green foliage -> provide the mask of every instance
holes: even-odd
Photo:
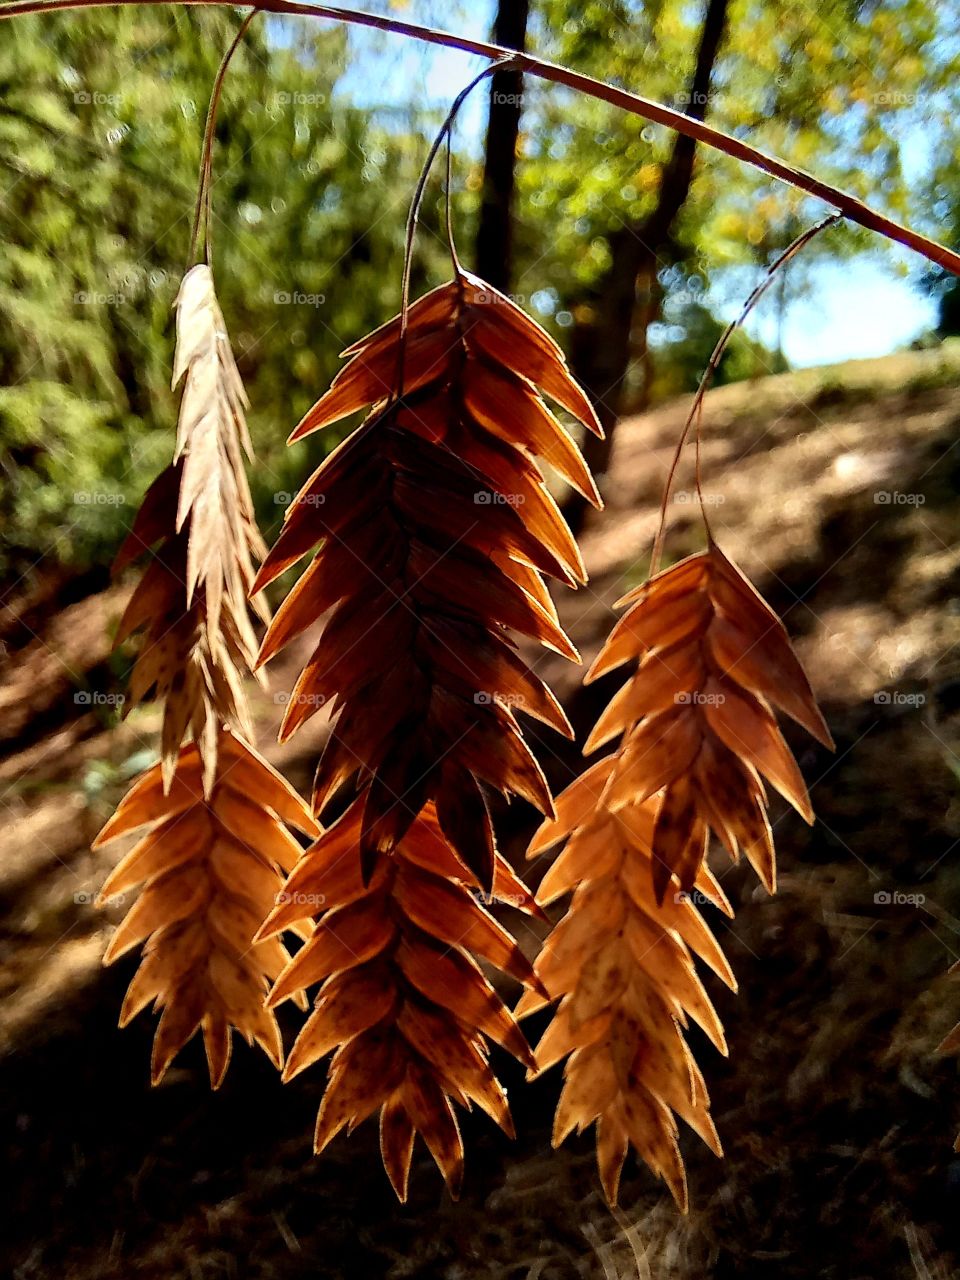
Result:
[[[145,487],[170,457],[177,406],[169,385],[173,330],[171,307],[186,263],[204,116],[215,69],[240,20],[230,11],[143,7],[16,20],[0,48],[0,505],[6,570],[23,572],[45,555],[79,565],[111,555]],[[258,18],[234,59],[220,106],[215,154],[213,256],[221,302],[251,403],[251,429],[260,460],[254,493],[267,531],[282,518],[284,492],[294,491],[308,461],[337,437],[287,450],[285,436],[336,371],[339,351],[397,306],[405,211],[424,149],[423,140],[370,123],[366,112],[332,100],[345,65],[346,36],[311,23],[284,25],[282,37]],[[443,258],[431,202],[414,286]]]
[[[895,7],[830,0],[814,5],[780,5],[761,0],[733,0],[707,109],[709,122],[856,194],[886,212],[937,232],[939,222],[909,197],[916,192],[918,159],[929,149],[917,140],[931,138],[956,157],[960,50],[954,35],[960,22],[958,0],[906,0]],[[608,236],[623,223],[640,224],[654,206],[674,135],[669,130],[618,113],[604,104],[529,83],[525,86],[524,159],[519,175],[522,267],[516,288],[542,295],[550,311],[573,312],[609,261]],[[542,0],[533,37],[539,54],[685,110],[704,7],[662,0],[656,3]],[[729,158],[700,147],[692,188],[678,227],[677,259],[706,278],[725,265],[768,264],[801,228],[824,214],[823,205]],[[804,255],[849,253],[877,241],[860,230],[842,226],[812,245]]]

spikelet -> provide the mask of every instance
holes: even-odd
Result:
[[[218,1087],[228,1066],[233,1026],[252,1044],[255,1040],[278,1068],[282,1065],[282,1043],[274,1015],[263,1006],[268,987],[290,959],[279,939],[251,943],[258,926],[276,904],[285,873],[293,867],[302,850],[285,823],[313,836],[319,832],[303,800],[263,758],[226,729],[218,742],[216,780],[209,798],[204,797],[201,759],[194,743],[180,750],[171,786],[165,790],[158,765],[141,776],[97,837],[94,848],[141,828],[149,828],[113,871],[103,887],[102,896],[124,895],[143,882],[145,886],[114,935],[103,961],[107,965],[141,943],[144,956],[127,992],[119,1023],[123,1027],[152,1000],[162,1015],[156,1032],[151,1065],[152,1083],[157,1084],[182,1046],[202,1027],[211,1084]]]
[[[229,605],[230,625],[237,629],[246,653],[253,654],[257,646],[247,613],[247,597],[254,574],[253,560],[261,561],[267,551],[257,528],[243,461],[243,451],[252,462],[253,453],[245,417],[247,398],[233,358],[210,267],[201,262],[185,274],[176,301],[177,336],[172,385],[183,384],[174,461],[184,460],[175,523],[178,533],[190,519],[191,528],[186,561],[186,594],[189,607],[199,586],[203,588],[210,631],[218,631],[221,601]]]
[[[103,961],[108,964],[143,942],[143,961],[127,992],[120,1018],[122,1027],[152,1001],[162,1015],[153,1045],[151,1083],[158,1084],[174,1057],[198,1028],[202,1028],[212,1087],[219,1087],[230,1058],[230,1028],[236,1027],[249,1044],[255,1040],[278,1069],[284,1058],[275,1016],[263,1006],[272,979],[281,972],[290,958],[280,940],[252,943],[253,935],[271,909],[302,849],[284,823],[315,837],[318,828],[297,792],[263,758],[226,729],[218,743],[218,772],[209,799],[205,799],[200,756],[193,743],[180,751],[172,787],[165,793],[159,765],[142,775],[96,839],[95,848],[145,826],[149,828],[105,882],[102,897],[128,892],[142,882],[146,886],[114,935]]]
[[[588,753],[623,733],[616,773],[603,800],[611,812],[660,793],[652,842],[656,899],[661,902],[673,875],[685,891],[694,888],[711,828],[735,860],[742,850],[770,893],[776,884],[774,849],[762,774],[809,823],[814,819],[804,780],[780,732],[771,708],[776,706],[832,750],[832,739],[782,624],[743,575],[711,540],[705,552],[690,556],[626,595],[619,603],[633,605],[617,624],[586,678],[590,681],[632,659],[638,668],[601,715],[584,748]]]
[[[102,893],[109,899],[146,880],[146,886],[118,929],[105,956],[106,964],[143,942],[143,959],[122,1007],[121,1026],[152,1000],[162,1014],[154,1042],[152,1078],[157,1083],[182,1045],[202,1026],[212,1085],[218,1086],[228,1065],[232,1027],[260,1045],[276,1065],[282,1065],[282,1047],[275,1019],[262,1005],[268,987],[290,958],[278,939],[254,946],[253,938],[301,851],[285,822],[313,836],[319,831],[305,803],[243,739],[252,733],[240,673],[252,667],[257,645],[246,603],[255,559],[264,552],[256,527],[240,449],[249,446],[243,412],[245,399],[227,341],[208,266],[197,266],[186,275],[178,297],[174,384],[184,381],[175,461],[150,488],[116,563],[120,569],[149,547],[156,550],[121,619],[117,642],[142,629],[146,634],[132,673],[128,709],[154,692],[164,705],[160,764],[137,780],[99,836],[97,846],[149,823],[151,828],[108,879]]]
[[[567,1058],[555,1121],[554,1143],[596,1121],[598,1164],[605,1195],[615,1203],[623,1164],[631,1144],[686,1210],[686,1179],[677,1141],[677,1116],[691,1126],[717,1154],[721,1154],[703,1078],[682,1035],[691,1017],[720,1052],[727,1053],[722,1028],[695,971],[694,956],[699,956],[732,990],[736,985],[726,960],[691,898],[711,902],[729,915],[730,907],[704,860],[711,828],[735,859],[742,849],[771,893],[775,886],[774,852],[761,773],[810,821],[812,815],[803,781],[775,723],[771,703],[786,712],[827,745],[833,744],[783,627],[752,587],[711,540],[706,552],[685,559],[623,597],[632,607],[616,626],[587,676],[588,681],[635,659],[638,669],[603,712],[584,749],[590,751],[623,734],[619,750],[593,765],[557,798],[557,818],[544,824],[529,848],[531,857],[566,839],[565,849],[545,877],[536,898],[544,905],[573,890],[568,912],[544,945],[535,969],[551,999],[561,1001],[536,1053],[540,1072]],[[526,994],[516,1010],[521,1017],[548,1002],[542,996]]]
[[[216,751],[221,723],[230,724],[250,737],[251,726],[239,674],[253,661],[242,630],[232,624],[232,612],[223,607],[218,630],[209,627],[203,590],[197,592],[189,606],[186,597],[186,568],[191,521],[178,533],[174,526],[182,466],[177,464],[164,471],[147,492],[134,523],[114,563],[115,574],[154,543],[158,543],[150,561],[129,600],[114,637],[117,646],[142,629],[144,637],[132,669],[125,713],[153,695],[163,704],[161,755],[164,785],[169,788],[184,736],[189,732],[200,748],[205,765],[205,786],[209,793],[216,771]]]
[[[379,855],[390,853],[428,801],[435,800],[438,823],[458,855],[489,891],[496,849],[483,786],[522,796],[548,815],[553,803],[542,771],[520,735],[516,706],[568,735],[569,725],[555,698],[518,657],[509,632],[528,636],[574,660],[579,657],[562,630],[541,575],[546,572],[572,585],[586,580],[578,549],[544,482],[537,459],[545,460],[591,501],[600,502],[579,450],[547,408],[533,383],[595,432],[600,426],[554,343],[516,306],[469,274],[462,273],[409,308],[400,398],[391,395],[398,374],[399,317],[343,353],[353,358],[291,436],[292,441],[372,404],[367,420],[330,455],[302,488],[254,585],[259,590],[316,547],[317,555],[275,615],[260,652],[262,663],[329,610],[321,640],[292,693],[281,730],[285,739],[323,704],[333,702],[336,719],[317,770],[312,798],[316,814],[348,782],[366,793],[360,842],[362,878],[369,879]]]
[[[319,1153],[342,1128],[352,1129],[379,1109],[382,1159],[397,1196],[404,1202],[415,1135],[419,1131],[456,1199],[463,1175],[463,1149],[453,1103],[469,1108],[474,1102],[511,1136],[513,1131],[507,1099],[488,1062],[488,1040],[497,1042],[529,1066],[534,1061],[517,1023],[475,961],[477,955],[524,983],[536,982],[531,966],[513,939],[481,905],[478,879],[462,866],[442,832],[434,805],[429,802],[400,839],[391,857],[379,859],[368,885],[364,886],[356,853],[363,827],[363,795],[307,851],[288,880],[277,906],[257,936],[264,940],[306,918],[318,917],[315,933],[277,978],[268,1003],[274,1006],[316,982],[322,982],[311,1013],[289,1055],[283,1079],[289,1079],[334,1050],[316,1126],[315,1149]],[[499,853],[494,864],[494,894],[526,911],[538,909]]]
[[[184,379],[175,461],[152,485],[113,567],[117,573],[149,548],[159,544],[120,621],[116,643],[145,628],[145,639],[132,671],[127,711],[153,693],[164,705],[161,756],[165,786],[169,786],[181,743],[190,731],[203,756],[207,791],[216,773],[216,746],[221,724],[228,723],[251,735],[238,671],[252,668],[257,647],[246,598],[254,577],[254,558],[261,559],[266,550],[257,530],[240,447],[250,449],[244,414],[245,396],[231,355],[209,268],[202,264],[187,272],[178,295],[174,385]],[[253,607],[265,622],[268,618],[262,598],[255,597]]]
[[[682,1211],[687,1207],[686,1179],[678,1146],[675,1114],[692,1127],[718,1156],[722,1149],[710,1115],[707,1088],[682,1034],[688,1017],[697,1023],[720,1052],[727,1053],[722,1027],[694,968],[693,955],[699,956],[732,990],[737,986],[725,957],[688,894],[680,892],[656,904],[651,873],[656,806],[653,797],[610,811],[601,799],[618,766],[611,756],[592,766],[557,799],[557,819],[544,824],[529,848],[531,858],[565,838],[566,846],[543,879],[536,898],[543,906],[573,891],[570,907],[543,947],[535,969],[549,995],[526,991],[516,1011],[522,1017],[560,997],[560,1004],[536,1051],[538,1073],[566,1058],[563,1087],[555,1115],[553,1143],[596,1122],[598,1168],[608,1202],[616,1203],[621,1170],[630,1144],[668,1186]],[[729,904],[705,864],[696,874],[697,893],[731,915]]]

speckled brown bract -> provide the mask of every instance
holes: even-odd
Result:
[[[359,787],[364,799],[360,845],[364,879],[372,876],[379,855],[390,853],[429,800],[434,802],[441,831],[487,890],[492,884],[495,844],[483,788],[524,797],[546,814],[553,810],[547,781],[519,731],[517,707],[565,733],[570,728],[555,698],[519,657],[510,633],[527,636],[575,660],[576,654],[560,627],[541,573],[574,584],[586,579],[577,547],[544,483],[539,458],[594,502],[600,501],[577,446],[546,407],[536,385],[590,428],[599,431],[592,409],[568,372],[559,348],[518,307],[468,274],[463,273],[410,306],[402,360],[402,395],[398,396],[400,318],[348,349],[351,360],[292,435],[294,440],[372,404],[367,420],[323,462],[288,510],[284,526],[256,581],[261,588],[316,547],[313,561],[277,612],[260,652],[264,662],[317,619],[327,615],[321,640],[292,693],[281,733],[286,738],[322,705],[334,707],[334,723],[317,770],[312,801],[317,814],[346,783]]]
[[[254,574],[254,565],[266,552],[256,524],[240,446],[251,452],[244,414],[246,399],[229,347],[209,268],[199,264],[186,274],[177,299],[177,339],[173,381],[183,386],[174,463],[151,486],[115,562],[115,573],[154,547],[153,555],[130,600],[118,629],[117,644],[141,629],[145,635],[131,675],[128,710],[153,693],[164,705],[161,757],[167,786],[185,735],[191,733],[203,756],[207,790],[215,774],[220,725],[227,722],[251,735],[239,673],[252,667],[257,647],[247,600]],[[254,596],[254,610],[264,622],[269,618],[261,597]]]
[[[103,884],[103,897],[128,893],[142,883],[141,893],[113,937],[103,962],[110,963],[141,943],[144,955],[122,1006],[121,1026],[152,1002],[161,1015],[155,1038],[150,1075],[157,1084],[179,1049],[202,1027],[212,1087],[221,1084],[230,1057],[230,1027],[234,1027],[251,1043],[257,1041],[277,1068],[283,1063],[282,1044],[274,1016],[263,1005],[269,985],[290,959],[279,939],[252,943],[259,925],[275,905],[286,873],[294,866],[302,848],[285,823],[313,836],[319,831],[304,801],[266,761],[225,728],[217,745],[218,769],[210,795],[205,798],[200,755],[192,743],[180,751],[170,787],[165,791],[159,765],[141,776],[98,836],[95,848],[134,831],[148,828]]]
[[[598,1167],[607,1200],[616,1203],[621,1169],[631,1143],[654,1172],[663,1177],[681,1209],[687,1206],[686,1180],[678,1146],[675,1114],[688,1123],[719,1156],[722,1150],[710,1116],[706,1086],[682,1034],[691,1017],[721,1053],[727,1054],[722,1027],[695,971],[694,956],[701,958],[732,990],[737,986],[725,957],[689,894],[679,891],[657,904],[652,874],[655,799],[633,800],[611,811],[602,801],[615,779],[617,758],[611,756],[590,768],[557,799],[558,818],[543,825],[529,848],[533,858],[564,839],[565,847],[543,879],[536,898],[544,906],[573,891],[568,910],[545,943],[535,967],[548,995],[528,991],[516,1009],[521,1017],[559,998],[559,1006],[537,1049],[537,1071],[542,1072],[566,1058],[563,1086],[555,1117],[553,1140],[556,1146],[575,1128],[580,1131],[596,1121]],[[719,886],[704,864],[696,875],[696,896],[733,914]]]
[[[202,1027],[212,1084],[218,1087],[228,1066],[232,1026],[281,1065],[282,1048],[276,1022],[263,1006],[266,991],[289,957],[278,939],[254,946],[252,940],[301,850],[287,823],[312,836],[319,830],[307,806],[272,767],[242,740],[252,732],[241,678],[252,666],[257,646],[246,599],[262,548],[242,462],[241,445],[249,447],[243,413],[245,398],[231,355],[209,268],[200,264],[187,273],[178,296],[174,383],[184,382],[175,459],[148,492],[116,563],[119,570],[151,547],[154,553],[127,606],[118,630],[118,643],[140,630],[144,633],[131,678],[129,708],[154,693],[164,706],[160,763],[138,779],[95,841],[97,846],[145,826],[150,828],[109,877],[102,892],[109,898],[146,884],[114,936],[104,959],[108,964],[142,942],[143,957],[122,1009],[122,1025],[152,1001],[161,1014],[154,1045],[152,1079],[157,1082],[183,1044]]]
[[[563,839],[567,844],[539,887],[538,900],[545,905],[573,890],[567,913],[545,943],[535,968],[551,1000],[561,1001],[537,1051],[538,1071],[565,1059],[563,1087],[555,1117],[554,1144],[596,1122],[598,1164],[606,1197],[615,1203],[622,1166],[630,1146],[666,1182],[680,1207],[686,1209],[688,1188],[677,1141],[676,1116],[684,1120],[720,1155],[704,1081],[682,1034],[691,1017],[720,1052],[727,1053],[722,1028],[694,968],[697,955],[732,989],[733,973],[696,906],[709,902],[733,914],[704,859],[711,828],[735,860],[742,849],[770,892],[775,888],[774,852],[761,773],[810,821],[812,814],[803,781],[775,722],[771,704],[787,712],[828,746],[831,739],[782,626],[742,575],[711,541],[706,552],[681,561],[624,597],[633,606],[616,626],[588,675],[592,679],[633,659],[637,669],[601,716],[585,747],[589,751],[623,734],[619,750],[587,769],[557,800],[557,818],[544,824],[529,848],[533,857]],[[527,993],[516,1010],[521,1016],[549,1002],[541,994]]]
[[[508,1133],[514,1132],[506,1097],[487,1060],[488,1040],[496,1041],[529,1066],[534,1060],[515,1020],[476,962],[478,956],[525,984],[537,981],[517,943],[483,906],[478,879],[463,866],[441,830],[433,803],[428,803],[399,840],[391,856],[378,859],[368,884],[363,884],[358,856],[364,805],[361,798],[313,844],[300,861],[258,937],[265,940],[299,922],[317,918],[316,932],[278,977],[270,997],[271,1007],[321,981],[313,1010],[290,1053],[284,1076],[288,1079],[333,1051],[315,1134],[317,1153],[345,1126],[349,1131],[379,1109],[382,1159],[397,1195],[405,1201],[414,1139],[419,1131],[441,1170],[452,1195],[458,1196],[463,1173],[463,1148],[453,1104],[479,1106]],[[529,894],[498,853],[493,870],[493,894],[522,910],[537,911]]]
[[[612,809],[659,794],[653,837],[653,874],[657,900],[662,900],[673,877],[687,890],[694,888],[711,829],[736,861],[742,850],[770,893],[776,888],[775,859],[762,776],[774,786],[809,823],[814,819],[805,783],[777,725],[772,708],[781,709],[831,750],[833,742],[782,624],[742,574],[711,540],[705,552],[690,556],[629,593],[619,603],[632,606],[617,624],[585,679],[589,681],[631,660],[637,663],[634,673],[601,715],[584,748],[588,753],[622,734],[616,778],[605,802]]]

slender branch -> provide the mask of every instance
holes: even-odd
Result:
[[[768,268],[763,278],[750,294],[737,316],[727,326],[715,346],[700,381],[673,455],[661,502],[660,520],[651,557],[649,577],[654,577],[659,570],[665,534],[667,509],[680,458],[693,421],[697,419],[696,448],[696,486],[701,514],[708,538],[713,541],[706,514],[702,491],[700,422],[704,396],[714,377],[723,354],[734,332],[741,327],[750,313],[777,276],[778,272],[818,234],[842,220],[838,213],[833,213],[799,234]]]
[[[213,141],[217,111],[226,74],[234,54],[259,10],[254,8],[244,20],[221,61],[212,88],[205,125],[196,204],[190,242],[190,254],[188,267],[195,264],[199,246],[197,240],[203,223],[205,259],[210,266],[211,250],[212,197],[211,190]]]
[[[936,265],[960,277],[960,254],[881,214],[853,196],[714,127],[665,106],[557,64],[482,41],[394,19],[327,6],[302,3],[297,0],[260,0],[257,8],[276,14],[324,19],[368,27],[495,60],[510,56],[519,71],[569,88],[676,131],[736,159],[749,164],[802,191],[834,206],[847,219],[913,250]],[[148,0],[10,0],[0,4],[0,20],[27,14],[96,7],[142,4]],[[184,0],[194,6],[221,6],[228,0]]]
[[[517,56],[508,53],[504,58],[482,69],[458,94],[432,144],[421,170],[411,203],[406,226],[405,245],[403,265],[395,399],[402,399],[404,361],[409,303],[409,294],[414,238],[425,189],[433,163],[445,139],[449,139],[453,123],[462,105],[471,92],[487,77]],[[456,265],[455,249],[451,237],[450,248]]]

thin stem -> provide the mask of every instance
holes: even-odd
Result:
[[[705,394],[715,374],[727,345],[733,334],[744,322],[757,303],[776,278],[778,272],[819,233],[842,220],[840,213],[833,213],[800,234],[777,258],[769,267],[763,279],[750,294],[737,317],[728,324],[714,348],[699,384],[674,452],[664,489],[660,510],[660,520],[651,557],[649,577],[655,576],[659,569],[665,535],[667,509],[680,458],[693,421],[697,418],[696,449],[696,484],[701,514],[708,538],[712,541],[703,499],[701,479],[701,433],[702,407]]]
[[[204,235],[204,259],[209,266],[211,261],[212,227],[212,197],[211,193],[212,155],[216,116],[226,74],[233,56],[259,10],[254,8],[245,18],[221,61],[212,88],[205,125],[198,184],[197,198],[191,236],[188,269],[197,263],[199,246],[198,241],[202,223]]]
[[[492,59],[511,57],[518,71],[562,85],[690,137],[714,149],[749,164],[798,189],[837,208],[847,219],[915,251],[931,262],[960,277],[960,254],[881,214],[853,196],[714,127],[660,104],[557,64],[482,41],[394,19],[327,6],[302,3],[298,0],[259,0],[258,9],[276,14],[315,18],[363,26]],[[150,0],[9,0],[0,3],[0,20],[20,15],[95,7],[114,7],[146,3]],[[196,7],[225,5],[228,0],[184,0]]]
[[[462,270],[455,242],[452,218],[452,130],[447,132],[446,149],[445,196],[445,219],[447,240],[451,256],[452,268],[455,276],[459,276]]]
[[[454,120],[460,108],[473,89],[496,70],[511,62],[516,55],[507,53],[504,58],[483,68],[458,94],[432,144],[419,176],[407,219],[401,291],[400,328],[398,339],[398,356],[394,400],[402,399],[403,377],[409,303],[410,279],[414,238],[425,189],[433,163],[440,148],[448,136]],[[451,239],[455,271],[458,267]]]

